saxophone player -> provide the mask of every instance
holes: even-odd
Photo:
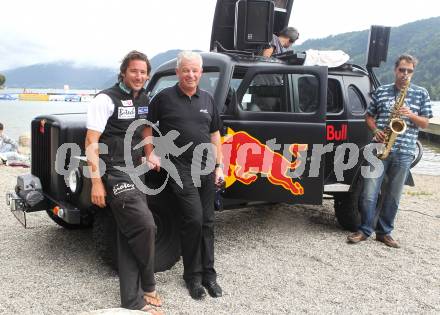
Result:
[[[368,127],[374,134],[375,141],[390,145],[389,154],[382,156],[378,162],[383,164],[383,173],[376,178],[363,178],[364,183],[359,204],[361,215],[361,222],[357,232],[350,234],[347,238],[348,243],[358,243],[367,239],[374,231],[376,235],[376,240],[394,248],[400,247],[398,242],[391,236],[394,226],[394,221],[396,216],[403,187],[416,151],[416,144],[419,129],[427,127],[432,114],[429,95],[426,89],[415,85],[410,82],[415,70],[417,59],[411,55],[403,54],[396,59],[394,70],[395,79],[394,83],[381,86],[372,94],[372,100],[368,107],[365,119]],[[399,133],[395,132],[392,143],[386,143],[393,133],[388,125],[395,119],[400,120],[403,131]],[[377,202],[384,176],[388,178],[381,207],[376,209]],[[378,219],[375,226],[376,214]]]

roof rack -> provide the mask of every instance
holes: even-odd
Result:
[[[305,60],[306,56],[305,52],[295,52],[291,50],[278,54],[275,54],[271,56],[286,62],[287,64],[292,65],[303,65]]]

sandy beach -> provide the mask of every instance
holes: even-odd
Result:
[[[416,187],[406,187],[393,234],[403,248],[393,249],[371,239],[358,245],[346,244],[347,232],[342,230],[335,221],[332,200],[326,200],[323,206],[304,206],[280,205],[221,212],[216,214],[216,267],[219,274],[219,283],[224,287],[224,297],[217,299],[208,297],[202,302],[192,301],[183,284],[181,262],[168,271],[157,274],[158,289],[165,302],[163,309],[167,314],[295,314],[299,313],[346,314],[358,313],[397,314],[405,313],[424,314],[440,314],[440,193],[440,177],[415,175]],[[31,228],[25,230],[10,212],[3,199],[0,203],[0,314],[78,314],[100,309],[117,308],[119,304],[119,287],[117,275],[99,259],[95,251],[90,230],[66,230],[53,223],[44,212],[32,213],[28,217]],[[29,169],[0,166],[0,198],[13,188],[17,174],[28,173]]]

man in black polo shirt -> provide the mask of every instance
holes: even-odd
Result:
[[[203,285],[212,297],[218,297],[222,296],[222,290],[216,280],[216,272],[214,268],[214,212],[215,184],[219,185],[223,179],[223,166],[221,162],[220,121],[218,112],[211,95],[198,87],[202,72],[202,59],[199,53],[185,51],[178,54],[176,72],[179,82],[175,86],[164,89],[154,97],[150,104],[148,114],[148,120],[153,123],[159,122],[159,129],[163,136],[173,130],[178,131],[179,135],[174,142],[177,147],[182,147],[191,142],[189,149],[179,156],[170,156],[170,161],[176,166],[183,188],[170,176],[168,185],[177,197],[182,219],[182,252],[184,267],[184,280],[192,298],[201,299],[206,295]],[[214,171],[200,177],[200,185],[196,185],[197,180],[193,180],[194,167],[209,168],[209,158],[215,158],[215,163]],[[152,144],[146,144],[147,159],[156,170],[160,170],[160,158],[154,153]],[[197,149],[203,144],[209,144],[214,156],[209,157]],[[150,137],[152,132],[151,127],[146,129],[146,135]]]
[[[111,209],[117,225],[118,264],[120,280],[121,306],[125,308],[147,311],[153,314],[163,314],[150,306],[161,306],[162,302],[155,289],[154,266],[155,238],[156,226],[151,212],[147,205],[145,195],[136,188],[129,175],[117,168],[126,166],[124,154],[124,140],[127,129],[131,123],[138,119],[145,118],[148,110],[148,100],[144,90],[145,83],[148,78],[151,68],[146,55],[136,51],[131,51],[124,59],[120,67],[119,82],[112,87],[99,93],[90,104],[88,108],[86,143],[88,164],[92,175],[91,201],[97,206],[103,208],[108,205]],[[143,138],[143,127],[135,131],[132,142],[128,144],[133,149]],[[143,151],[141,147],[140,150],[132,150],[132,162],[134,166],[140,165]],[[100,177],[100,166],[99,159],[104,160],[106,169],[104,175]],[[100,154],[98,144],[103,144],[107,146],[108,150],[107,154]]]

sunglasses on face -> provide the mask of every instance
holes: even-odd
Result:
[[[398,68],[398,71],[401,73],[406,73],[411,74],[415,71],[413,69],[405,68]]]

